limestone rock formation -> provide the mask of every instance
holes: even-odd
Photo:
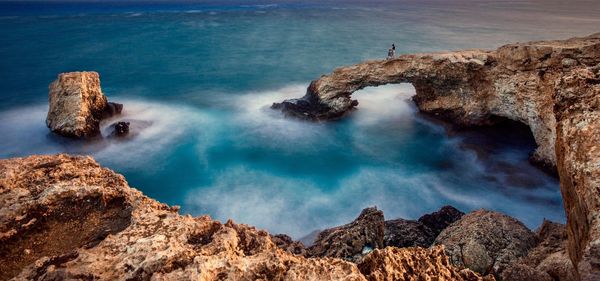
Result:
[[[582,280],[600,280],[600,63],[593,67],[582,67],[573,69],[561,78],[556,87],[554,112],[556,116],[557,126],[556,151],[561,188],[565,210],[567,215],[568,235],[568,252]],[[600,47],[596,47],[596,51],[600,52]]]
[[[307,258],[291,254],[279,248],[273,241],[283,240],[285,244],[291,241],[289,237],[278,235],[273,237],[266,232],[250,226],[228,222],[224,224],[205,216],[197,217],[178,215],[178,207],[169,207],[145,196],[136,189],[129,187],[124,177],[100,166],[91,157],[71,156],[62,154],[0,160],[0,280],[174,280],[367,280],[387,280],[384,276],[404,276],[405,280],[460,280],[464,279],[435,279],[439,276],[457,276],[458,269],[450,265],[442,250],[406,249],[385,251],[385,260],[367,255],[360,272],[356,264],[333,258]],[[377,217],[381,219],[376,225],[383,225],[383,216],[377,209],[366,209],[360,218]],[[476,275],[472,275],[470,280],[482,280]],[[361,230],[371,231],[367,226]]]
[[[327,229],[319,233],[314,243],[307,250],[309,256],[314,257],[334,257],[354,261],[373,249],[384,247],[383,239],[384,235],[384,217],[383,212],[374,207],[363,209],[357,219],[350,223],[345,225]]]
[[[444,248],[439,246],[428,249],[420,248],[402,248],[388,247],[382,250],[377,249],[363,259],[358,265],[360,270],[368,280],[413,281],[423,280],[456,281],[490,281],[495,280],[493,276],[487,276],[483,278],[467,269],[459,270],[452,265],[444,253]]]
[[[102,280],[148,280],[152,278],[163,280],[216,280],[220,279],[241,280],[303,280],[312,279],[365,280],[355,265],[341,260],[327,259],[308,259],[287,253],[277,248],[267,233],[249,226],[229,222],[222,224],[207,217],[182,216],[173,208],[148,198],[129,186],[122,176],[99,166],[92,158],[57,155],[0,160],[0,279],[35,280],[87,279]]]
[[[517,262],[513,264],[506,270],[502,274],[502,280],[546,280],[571,281],[575,281],[577,275],[572,263],[566,251],[567,236],[566,227],[561,224],[555,223],[545,220],[538,230],[536,234],[538,242],[537,246],[529,251],[527,255]],[[530,276],[538,276],[538,279],[534,278]]]
[[[290,253],[297,255],[305,256],[307,255],[306,248],[302,243],[298,241],[294,241],[291,237],[285,234],[276,234],[278,235],[273,235],[271,236],[271,240],[280,248]]]
[[[359,103],[351,99],[352,92],[366,87],[395,83],[412,83],[416,90],[415,102],[420,110],[465,126],[481,125],[493,123],[500,117],[521,122],[529,126],[538,146],[531,160],[545,166],[558,169],[565,210],[567,214],[568,252],[582,280],[600,280],[600,149],[599,94],[600,82],[600,32],[586,37],[555,41],[544,41],[510,44],[493,51],[477,50],[406,55],[391,60],[366,62],[352,66],[339,68],[311,83],[304,98],[274,104],[273,108],[281,109],[285,114],[311,120],[319,120],[337,118],[352,110]]]
[[[443,230],[435,240],[436,245],[444,245],[448,254],[454,265],[466,267],[480,273],[498,275],[511,264],[527,254],[528,250],[536,246],[536,236],[524,225],[515,219],[500,213],[484,210],[478,210],[465,215],[458,221]]]
[[[61,73],[55,81],[50,84],[49,89],[49,109],[46,121],[47,126],[54,132],[64,136],[76,138],[82,138],[95,136],[100,132],[99,125],[102,118],[106,118],[121,112],[123,104],[109,103],[101,90],[99,76],[98,72],[70,72],[68,73]]]

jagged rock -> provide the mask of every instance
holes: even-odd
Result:
[[[451,206],[443,206],[440,210],[430,214],[426,214],[422,216],[418,219],[419,222],[431,229],[435,236],[439,235],[440,232],[451,224],[460,219],[464,214],[464,213],[457,209]]]
[[[417,221],[401,219],[391,220],[385,221],[385,229],[384,246],[407,247],[419,246],[422,247],[427,247],[431,246],[437,236],[444,229],[449,225],[461,218],[464,213],[451,206],[444,206],[439,210],[430,214],[426,214],[421,217]]]
[[[182,216],[177,213],[178,209],[157,202],[128,186],[123,176],[101,167],[91,157],[76,157],[65,155],[54,155],[0,160],[0,279],[35,280],[91,279],[96,280],[258,280],[365,280],[355,264],[337,259],[308,259],[285,252],[274,244],[267,233],[249,226],[228,222],[224,225],[205,216],[200,217]]]
[[[428,249],[416,247],[412,248],[402,248],[388,247],[384,249],[376,249],[359,262],[358,267],[368,280],[384,280],[407,281],[428,280],[451,281],[490,281],[495,280],[493,276],[482,277],[475,273],[469,270],[459,270],[451,264],[445,254],[442,246],[438,246]]]
[[[545,220],[536,233],[537,239],[539,242],[536,247],[530,250],[527,255],[518,262],[511,265],[502,275],[504,280],[538,280],[536,279],[523,279],[529,275],[520,272],[526,272],[530,275],[548,276],[550,280],[563,281],[576,281],[576,273],[571,261],[566,251],[567,233],[564,225]]]
[[[54,132],[64,136],[76,138],[82,138],[91,137],[99,134],[100,130],[99,126],[101,119],[109,117],[118,114],[122,111],[123,105],[115,103],[109,103],[101,90],[99,76],[98,72],[71,72],[67,73],[61,73],[55,81],[50,84],[49,89],[49,109],[46,121],[47,126]]]
[[[401,248],[406,247],[412,247],[416,246],[428,248],[434,241],[436,236],[430,228],[422,224],[421,222],[401,219],[391,220],[385,221],[385,225],[384,246],[392,246]]]
[[[305,256],[306,254],[306,248],[301,242],[295,241],[289,236],[284,234],[276,234],[278,235],[273,235],[271,236],[271,240],[280,248],[290,253],[297,255]]]
[[[600,280],[600,148],[600,63],[592,67],[579,67],[571,70],[561,78],[556,87],[554,112],[556,116],[557,126],[556,151],[562,196],[567,217],[568,245],[568,252],[582,280]],[[600,46],[595,49],[600,53]]]
[[[358,218],[348,224],[328,229],[320,232],[312,246],[307,249],[308,255],[312,257],[335,257],[353,261],[358,259],[371,250],[384,247],[383,239],[384,237],[384,217],[383,212],[374,207],[363,209]]]
[[[110,126],[112,130],[111,136],[123,137],[126,136],[129,134],[129,130],[130,122],[125,122],[122,121],[111,124]]]
[[[402,249],[388,248],[382,251],[376,250],[365,256],[360,265],[361,272],[356,264],[333,258],[307,258],[291,254],[277,247],[294,245],[292,239],[285,235],[272,236],[264,231],[230,221],[223,224],[206,216],[196,217],[178,215],[178,207],[170,207],[149,198],[127,184],[124,177],[100,166],[90,157],[59,154],[0,160],[0,279],[30,280],[299,280],[389,280],[389,276],[402,276],[403,280],[483,280],[477,274],[451,266],[441,248],[427,249]],[[329,231],[325,238],[332,238],[345,229],[347,241],[380,244],[383,234],[383,214],[375,208],[366,208],[354,223]]]
[[[339,68],[311,83],[303,100],[302,114],[294,114],[293,107],[281,109],[289,115],[304,116],[308,119],[319,120],[338,117],[354,109],[351,93],[365,87],[396,83],[412,83],[416,90],[415,102],[420,110],[464,126],[483,125],[493,123],[501,117],[521,122],[529,126],[538,146],[531,160],[552,170],[558,170],[567,218],[569,240],[568,252],[582,280],[600,280],[600,188],[600,150],[596,149],[600,141],[599,103],[600,55],[600,32],[586,37],[555,41],[544,41],[512,44],[501,47],[494,51],[478,50],[408,55],[385,61],[370,61],[352,66]]]
[[[465,215],[458,221],[444,229],[435,240],[436,245],[445,245],[447,253],[454,265],[466,267],[480,273],[498,275],[508,266],[527,254],[528,250],[536,245],[536,235],[520,222],[513,218],[500,213],[484,210],[478,210]]]

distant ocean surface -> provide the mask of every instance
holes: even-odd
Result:
[[[0,158],[64,152],[92,155],[102,164],[124,175],[132,186],[160,201],[182,207],[182,213],[207,214],[224,221],[228,218],[299,238],[311,231],[352,221],[364,207],[375,205],[384,211],[386,218],[415,218],[448,203],[464,211],[482,208],[498,210],[518,218],[534,229],[544,218],[565,222],[558,181],[528,164],[527,157],[536,145],[522,132],[487,134],[476,132],[448,136],[444,128],[421,117],[410,99],[415,89],[406,84],[364,89],[354,95],[360,102],[359,109],[343,121],[315,124],[286,119],[268,107],[274,102],[303,95],[309,82],[339,66],[357,63],[363,60],[384,58],[390,45],[395,42],[398,54],[470,48],[494,48],[510,42],[583,36],[600,31],[600,5],[595,1],[541,1],[410,0],[406,1],[228,1],[157,2],[0,2]],[[130,141],[75,142],[51,135],[45,126],[48,86],[60,72],[90,70],[99,71],[103,90],[111,101],[125,103],[124,115],[104,123],[102,128],[119,119],[143,120],[151,124]]]

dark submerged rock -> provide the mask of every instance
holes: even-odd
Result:
[[[129,130],[130,122],[124,122],[120,121],[122,122],[117,122],[112,124],[111,127],[112,127],[112,131],[111,136],[122,137],[126,136],[129,134]]]

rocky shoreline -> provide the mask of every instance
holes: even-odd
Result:
[[[465,214],[449,205],[415,220],[398,219],[386,220],[383,213],[375,207],[364,209],[353,222],[318,232],[311,245],[305,245],[284,234],[273,235],[248,225],[216,221],[207,216],[179,215],[178,209],[155,201],[128,185],[123,176],[101,166],[90,157],[60,154],[0,160],[0,280],[59,280],[68,279],[103,280],[453,280],[599,280],[600,274],[600,130],[600,34],[566,40],[523,43],[504,46],[495,51],[478,50],[431,54],[405,55],[392,60],[368,62],[335,70],[333,74],[312,82],[305,97],[272,105],[288,115],[310,120],[327,120],[341,117],[359,104],[350,98],[351,93],[364,87],[392,83],[411,82],[417,90],[415,101],[420,110],[462,126],[493,125],[500,117],[528,124],[538,145],[534,158],[558,170],[567,218],[567,226],[545,221],[535,233],[515,219],[493,211],[479,210]],[[108,103],[100,88],[98,73],[93,72],[62,73],[50,87],[47,125],[54,132],[72,138],[89,138],[99,135],[99,122],[111,114],[121,113],[122,105]],[[129,133],[129,123],[113,125],[117,135]]]
[[[351,66],[339,68],[329,75],[324,75],[310,84],[304,97],[273,104],[272,108],[280,110],[286,115],[306,120],[318,121],[336,119],[354,110],[359,103],[351,98],[352,93],[365,87],[396,83],[411,83],[417,92],[413,99],[420,111],[465,127],[487,125],[508,119],[520,122],[529,127],[538,146],[531,160],[558,172],[565,211],[567,215],[568,253],[576,268],[577,280],[600,280],[600,53],[600,32],[586,37],[563,40],[530,42],[505,45],[494,51],[476,50],[406,55],[383,61],[370,61]]]
[[[345,225],[320,231],[312,245],[307,247],[283,234],[273,235],[253,227],[229,221],[223,224],[207,216],[197,217],[178,214],[178,207],[167,206],[145,196],[136,189],[129,187],[124,177],[100,166],[90,157],[60,154],[0,160],[0,279],[31,280],[83,279],[90,280],[148,280],[152,279],[253,280],[422,280],[427,277],[442,280],[535,280],[532,276],[544,277],[538,280],[577,280],[566,251],[566,231],[564,225],[545,222],[536,234],[516,220],[500,213],[482,210],[464,214],[450,205],[413,221],[402,219],[385,220],[383,212],[374,207],[363,210],[356,220]]]
[[[442,280],[495,280],[491,275],[484,277],[468,269],[452,265],[441,245],[428,248],[411,247],[407,248],[384,247],[384,213],[374,208],[365,209],[359,218],[350,224],[322,232],[315,243],[304,252],[296,252],[289,243],[296,244],[302,250],[304,246],[281,235],[273,237],[263,230],[230,221],[223,224],[206,216],[196,217],[178,214],[178,207],[167,206],[145,196],[136,189],[129,187],[124,177],[100,166],[90,157],[60,154],[0,160],[0,280],[58,280],[69,279],[92,280],[418,280],[425,278],[438,278]],[[366,245],[373,246],[372,252],[363,251]],[[436,224],[438,219],[428,219]]]

